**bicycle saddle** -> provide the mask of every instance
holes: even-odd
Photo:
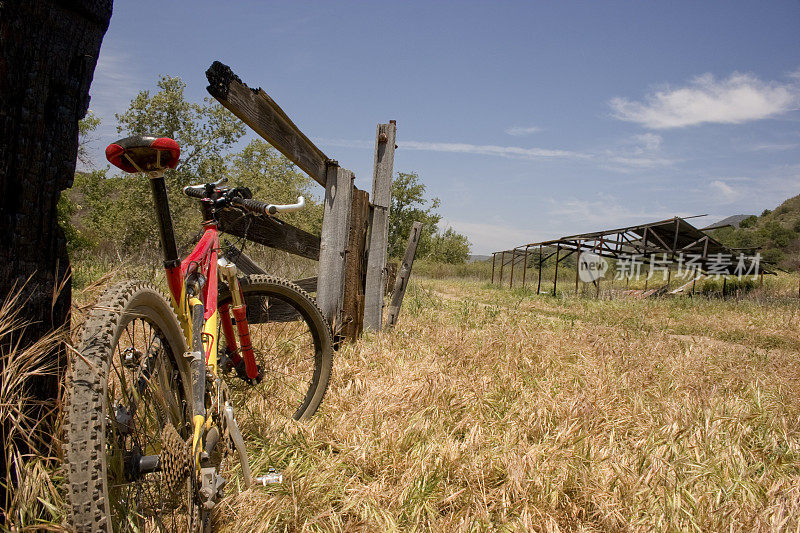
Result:
[[[176,141],[170,138],[145,135],[137,135],[118,140],[108,145],[105,151],[106,157],[109,162],[126,172],[133,173],[142,171],[146,172],[157,171],[176,167],[179,161],[180,149]]]

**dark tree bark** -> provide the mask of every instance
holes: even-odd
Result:
[[[56,208],[61,192],[72,184],[78,148],[78,121],[85,116],[89,102],[88,92],[95,68],[102,39],[108,27],[112,9],[112,0],[0,0],[0,300],[23,286],[23,317],[33,323],[26,329],[23,344],[32,342],[51,330],[68,324],[71,295],[68,279],[70,269],[64,234],[57,224]],[[59,376],[31,383],[31,390],[38,399],[47,400],[57,397]],[[52,356],[63,362],[64,352],[56,351]]]

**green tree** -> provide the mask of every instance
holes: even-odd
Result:
[[[179,77],[161,76],[157,83],[158,91],[152,93],[146,90],[138,93],[124,113],[116,115],[118,132],[127,135],[151,134],[175,139],[181,147],[180,163],[176,169],[168,171],[165,176],[179,245],[196,232],[199,220],[197,202],[184,196],[180,190],[186,185],[214,181],[227,174],[226,154],[245,133],[245,125],[228,111],[208,97],[201,103],[187,101],[184,95],[186,84]],[[153,210],[148,181],[140,176],[126,174],[112,179],[116,182],[112,197],[123,206],[131,222],[142,226],[125,232],[123,243],[127,249],[144,244],[158,245],[157,228],[153,220]]]
[[[428,255],[429,260],[438,262],[456,264],[462,264],[469,258],[470,244],[466,236],[458,233],[449,227],[445,231],[433,235],[431,245],[431,249]]]
[[[298,170],[295,165],[266,142],[256,139],[247,144],[242,150],[229,156],[228,175],[232,185],[249,187],[255,199],[275,204],[296,202],[298,196],[305,196],[307,204],[305,208],[298,212],[281,215],[280,218],[309,232],[317,234],[321,232],[323,208],[321,203],[315,201],[313,189],[316,185],[306,174]]]
[[[170,203],[179,244],[187,242],[198,230],[200,219],[197,201],[184,196],[180,190],[187,184],[215,181],[222,177],[229,177],[229,185],[249,187],[257,199],[274,203],[293,203],[300,194],[306,197],[309,207],[299,212],[286,215],[281,218],[310,232],[318,234],[321,229],[322,205],[314,200],[311,180],[275,149],[261,140],[250,141],[241,151],[231,153],[231,149],[244,133],[244,125],[225,109],[208,99],[202,104],[187,102],[184,95],[185,84],[178,78],[163,76],[158,82],[158,92],[142,91],[133,99],[125,112],[117,115],[119,132],[126,135],[147,134],[172,137],[178,141],[182,154],[178,167],[166,173]],[[60,206],[60,218],[69,222],[68,236],[73,250],[97,248],[107,253],[127,254],[140,250],[152,252],[158,250],[158,238],[148,181],[140,175],[119,173],[112,175],[107,168],[76,174],[74,184]],[[100,121],[88,116],[81,124],[82,145]]]
[[[758,220],[758,216],[752,215],[740,221],[739,226],[741,228],[749,228],[753,227],[757,224]]]
[[[399,172],[392,183],[388,236],[388,254],[392,257],[399,257],[404,253],[405,247],[413,222],[418,221],[424,223],[417,249],[417,256],[424,257],[430,250],[431,238],[438,230],[437,225],[442,217],[435,211],[439,206],[441,201],[437,198],[428,201],[424,195],[426,188],[416,172],[407,173]]]
[[[436,211],[441,202],[437,197],[430,200],[425,198],[426,187],[416,172],[406,173],[399,172],[393,181],[388,238],[388,254],[393,257],[400,257],[404,252],[409,233],[413,222],[418,221],[424,223],[417,250],[417,256],[448,263],[463,263],[469,257],[470,244],[466,237],[449,228],[442,233],[438,227],[441,217]]]

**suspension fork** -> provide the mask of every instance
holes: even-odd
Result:
[[[221,257],[218,261],[218,267],[230,290],[232,299],[232,305],[225,304],[219,308],[221,316],[223,332],[225,336],[231,359],[237,364],[241,358],[244,358],[246,374],[249,379],[254,380],[258,377],[258,371],[251,343],[249,327],[246,316],[246,308],[237,276],[237,269],[235,265]],[[231,321],[231,314],[236,322],[236,328],[241,345],[238,349]]]

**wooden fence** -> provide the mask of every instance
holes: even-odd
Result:
[[[396,131],[395,121],[377,125],[374,158],[372,201],[369,194],[354,187],[354,174],[326,155],[308,139],[270,96],[261,88],[251,89],[226,65],[215,61],[206,73],[209,83],[208,92],[224,106],[317,182],[325,188],[323,223],[320,238],[271,216],[244,214],[237,210],[229,210],[220,217],[221,231],[300,256],[319,261],[317,279],[300,280],[308,288],[315,287],[317,302],[336,334],[354,341],[364,328],[381,331],[383,324],[384,290],[387,272],[386,268],[389,214]],[[243,271],[259,271],[259,267],[243,256]]]

